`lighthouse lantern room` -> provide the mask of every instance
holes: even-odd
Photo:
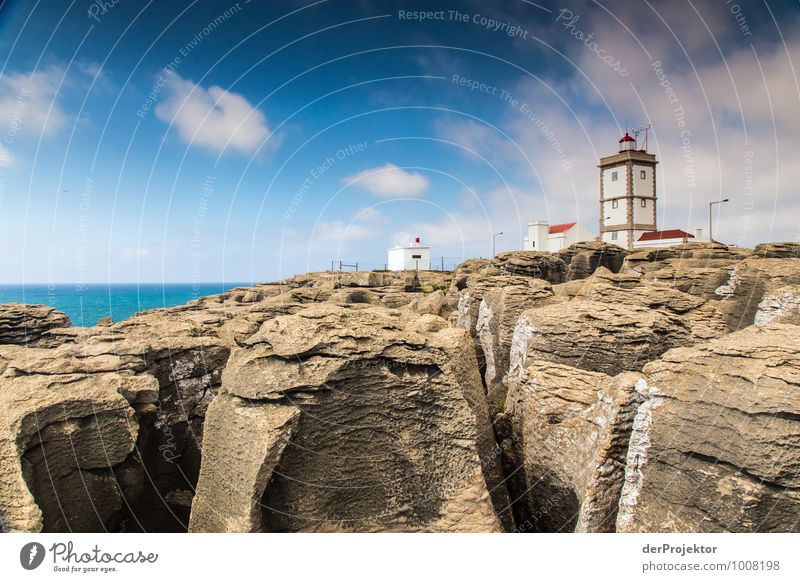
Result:
[[[648,128],[643,128],[634,132],[634,137],[627,132],[619,141],[619,150],[617,154],[600,158],[600,238],[605,242],[611,243],[630,250],[643,233],[657,231],[656,218],[656,157],[646,151],[647,143],[646,137]],[[642,131],[646,134],[640,150],[638,146],[637,138]]]

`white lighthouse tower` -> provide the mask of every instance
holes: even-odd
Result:
[[[600,237],[602,241],[618,245],[627,249],[634,249],[634,243],[645,233],[657,231],[656,218],[656,156],[646,152],[647,140],[645,136],[641,150],[637,146],[637,141],[627,133],[619,141],[619,152],[600,159]]]

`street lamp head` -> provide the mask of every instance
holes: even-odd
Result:
[[[720,202],[729,202],[729,200],[727,197],[726,199],[724,199]]]

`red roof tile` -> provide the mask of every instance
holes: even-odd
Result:
[[[638,240],[641,241],[645,241],[669,239],[688,238],[694,238],[694,235],[680,229],[671,229],[660,231],[646,232],[641,235]]]
[[[573,222],[571,223],[566,223],[549,226],[549,234],[556,234],[565,232],[569,230],[578,223]]]

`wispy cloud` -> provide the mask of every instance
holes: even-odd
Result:
[[[343,178],[342,183],[365,190],[374,195],[382,198],[405,197],[419,197],[428,189],[430,182],[428,178],[415,172],[408,172],[391,163],[387,163],[383,166],[368,169],[353,175]]]
[[[0,125],[15,135],[50,136],[66,125],[68,117],[57,100],[59,84],[63,71],[56,66],[29,73],[13,73],[0,75]]]
[[[376,224],[380,223],[384,224],[389,222],[389,219],[381,211],[374,207],[364,207],[356,212],[353,217],[353,221],[361,221],[370,222]]]
[[[201,146],[220,154],[229,148],[251,156],[271,134],[266,117],[243,96],[216,86],[205,88],[181,77],[175,73],[170,73],[166,88],[166,100],[156,107],[156,116],[163,121],[175,126],[180,136],[187,144]]]

